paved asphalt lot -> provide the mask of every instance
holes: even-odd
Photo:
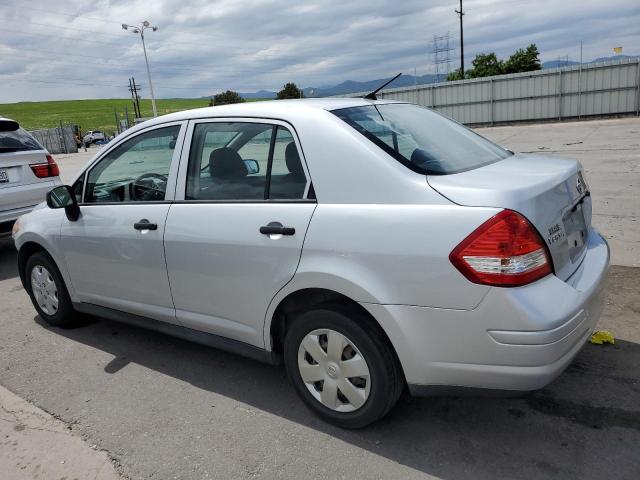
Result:
[[[84,325],[71,329],[48,328],[37,316],[18,280],[11,241],[0,241],[0,384],[60,418],[89,443],[105,450],[119,463],[122,474],[134,478],[442,478],[640,478],[640,269],[623,265],[638,265],[640,234],[637,226],[640,162],[637,149],[638,135],[627,135],[612,151],[601,145],[617,132],[640,131],[640,120],[628,119],[584,123],[493,128],[480,132],[517,151],[556,150],[584,161],[594,196],[597,223],[612,241],[615,266],[610,270],[607,303],[600,327],[610,329],[617,337],[615,346],[586,345],[571,367],[547,389],[519,398],[403,398],[387,419],[361,431],[345,431],[326,425],[309,414],[288,385],[283,370],[130,326],[88,318]],[[80,161],[58,157],[66,179]],[[573,141],[582,141],[586,151],[565,151]]]

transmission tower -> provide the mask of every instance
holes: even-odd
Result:
[[[442,75],[446,77],[450,71],[451,67],[450,63],[451,61],[451,53],[453,50],[450,45],[450,35],[448,31],[445,35],[433,35],[433,46],[432,48],[437,79],[440,81]]]

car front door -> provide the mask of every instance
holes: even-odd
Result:
[[[80,301],[174,323],[177,323],[167,275],[163,245],[163,236],[167,214],[175,193],[175,181],[186,122],[178,122],[144,130],[112,147],[92,165],[74,187],[77,193],[83,192],[80,207],[81,215],[77,221],[62,220],[61,242],[74,289]]]
[[[304,237],[316,204],[309,196],[310,181],[293,129],[281,121],[238,120],[189,122],[176,190],[176,199],[168,214],[165,235],[166,261],[178,320],[185,326],[215,334],[264,348],[263,332],[264,318],[269,304],[275,295],[294,275],[300,258]]]

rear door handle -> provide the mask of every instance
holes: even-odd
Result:
[[[134,224],[134,229],[139,230],[157,230],[158,226],[154,223],[150,223],[147,219],[141,219],[140,221]]]
[[[265,226],[261,226],[259,230],[261,234],[270,235],[295,235],[295,228],[291,227],[284,227],[281,223],[277,222],[272,222]]]

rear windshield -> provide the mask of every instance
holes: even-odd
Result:
[[[42,150],[43,148],[30,134],[21,128],[17,130],[11,131],[0,131],[0,153],[8,152],[35,150]]]
[[[443,175],[457,173],[486,165],[508,157],[511,153],[477,134],[464,126],[429,109],[410,104],[379,104],[339,109],[332,112],[410,169],[420,173],[435,175]]]

